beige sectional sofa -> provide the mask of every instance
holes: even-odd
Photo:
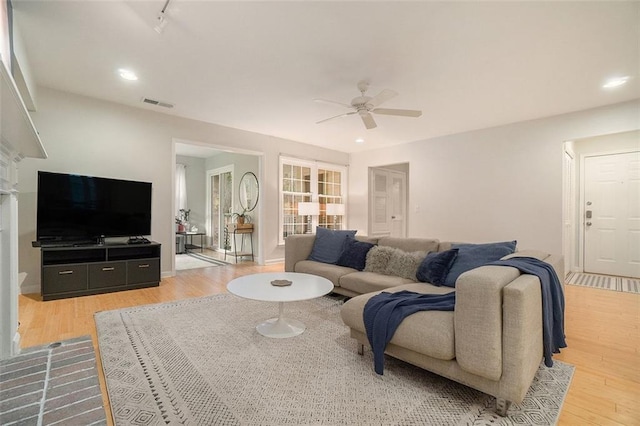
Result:
[[[515,268],[503,266],[482,266],[463,273],[456,281],[455,289],[414,281],[404,278],[373,273],[307,260],[314,244],[314,235],[295,235],[287,238],[285,248],[285,270],[320,275],[334,282],[334,292],[353,297],[344,304],[341,313],[344,323],[349,326],[351,335],[358,343],[359,354],[369,345],[363,321],[363,312],[366,302],[381,291],[394,292],[404,290],[432,294],[443,294],[456,290],[455,311],[422,311],[407,317],[400,325],[386,349],[387,354],[496,397],[496,411],[504,416],[512,401],[521,403],[543,358],[541,287],[539,279],[532,275],[523,275]],[[451,248],[451,243],[440,242],[436,239],[384,237],[377,239],[359,237],[359,239],[408,251],[443,251]],[[552,265],[561,280],[564,276],[562,256],[530,250],[516,252],[513,256],[535,257]]]

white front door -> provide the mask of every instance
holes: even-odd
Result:
[[[583,219],[584,233],[584,272],[633,277],[640,277],[640,152],[618,154],[586,157],[584,163],[585,167],[584,174],[584,215]]]
[[[371,168],[370,171],[370,201],[369,236],[381,236],[406,237],[406,173],[391,170]]]

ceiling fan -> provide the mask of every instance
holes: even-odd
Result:
[[[315,99],[313,101],[340,105],[353,110],[349,112],[318,121],[316,125],[336,118],[357,114],[361,117],[364,124],[367,129],[372,129],[378,127],[371,113],[377,114],[401,116],[406,117],[421,117],[422,111],[417,110],[399,109],[377,108],[377,106],[390,99],[397,96],[397,92],[387,89],[382,90],[379,94],[373,97],[367,96],[365,94],[369,86],[369,82],[365,81],[360,81],[357,86],[362,95],[352,99],[350,104],[321,99]]]

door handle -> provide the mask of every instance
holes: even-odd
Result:
[[[592,222],[586,222],[586,226],[589,226],[587,227],[592,226]]]

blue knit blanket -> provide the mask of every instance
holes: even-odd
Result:
[[[367,336],[374,355],[374,368],[376,373],[382,375],[384,368],[384,350],[404,318],[417,312],[430,310],[453,311],[455,306],[455,292],[442,295],[424,294],[406,291],[400,291],[395,293],[383,292],[370,298],[366,304],[363,313],[363,318]],[[521,273],[536,275],[541,282],[543,327],[543,344],[544,362],[547,367],[553,366],[552,353],[560,353],[560,348],[566,348],[564,329],[564,296],[562,287],[555,271],[550,264],[531,257],[515,257],[510,259],[492,262],[488,265],[508,266],[517,268]]]
[[[560,353],[560,348],[567,347],[564,330],[564,315],[565,303],[563,289],[558,277],[554,269],[549,263],[530,257],[515,257],[505,260],[500,260],[488,264],[491,265],[508,266],[516,268],[522,273],[536,275],[539,279],[541,284],[543,327],[543,346],[544,362],[547,367],[553,366],[552,353]]]
[[[408,316],[417,312],[429,310],[453,311],[455,303],[455,292],[442,295],[424,294],[407,291],[400,291],[395,293],[383,292],[369,299],[366,304],[363,313],[363,319],[368,339],[374,355],[374,368],[376,373],[382,375],[384,367],[384,352],[388,343],[392,338],[400,323]]]

